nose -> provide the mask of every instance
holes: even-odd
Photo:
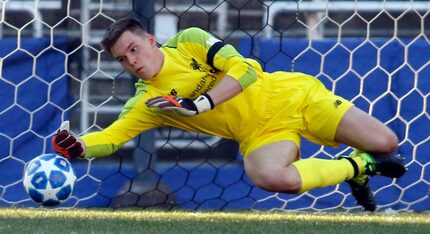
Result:
[[[137,64],[137,60],[136,57],[132,56],[131,56],[127,58],[127,61],[128,65],[133,67]]]

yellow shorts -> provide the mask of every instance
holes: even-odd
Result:
[[[294,73],[278,72],[268,75],[265,90],[262,96],[264,107],[260,116],[256,121],[255,129],[247,138],[240,142],[242,155],[246,156],[259,147],[275,142],[289,140],[294,141],[299,148],[300,146],[300,135],[317,144],[332,146],[340,145],[334,139],[338,125],[346,112],[353,104],[343,98],[336,95],[330,91],[317,79],[311,76],[301,73]]]

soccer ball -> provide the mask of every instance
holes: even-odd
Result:
[[[70,162],[65,158],[56,154],[43,154],[31,160],[26,168],[24,173],[23,184],[28,194],[36,203],[40,203],[44,206],[55,206],[60,204],[67,200],[71,195],[73,191],[76,177]]]

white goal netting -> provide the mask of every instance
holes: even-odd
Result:
[[[315,76],[336,93],[354,102],[356,106],[370,113],[395,131],[400,141],[399,153],[405,157],[408,170],[404,177],[395,180],[379,177],[372,178],[370,185],[374,191],[380,210],[430,210],[428,194],[430,181],[430,108],[428,104],[430,88],[430,4],[426,1],[315,1],[214,0],[174,0],[170,1],[94,0],[1,0],[0,35],[0,206],[37,206],[26,194],[22,185],[22,174],[27,162],[38,155],[51,151],[51,137],[63,120],[70,120],[74,134],[82,134],[106,127],[117,118],[123,104],[134,92],[135,79],[127,73],[97,45],[107,26],[120,17],[129,14],[135,14],[158,39],[161,44],[181,29],[193,26],[205,29],[234,46],[245,56],[257,59],[267,71],[283,70],[304,72]],[[160,207],[170,209],[205,209],[216,210],[239,209],[274,210],[309,210],[318,211],[359,209],[346,184],[315,190],[298,195],[268,193],[254,186],[243,171],[242,159],[236,143],[226,139],[169,128],[163,128],[146,132],[124,146],[120,151],[106,158],[78,161],[73,163],[78,179],[73,195],[62,207]],[[304,140],[301,151],[304,158],[311,157],[329,158],[350,152],[350,148],[343,146],[336,149],[315,145]]]

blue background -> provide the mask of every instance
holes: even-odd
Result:
[[[429,136],[430,128],[429,114],[430,68],[430,45],[424,40],[389,40],[379,39],[367,41],[357,39],[308,41],[299,39],[257,39],[247,38],[240,41],[239,51],[245,56],[258,59],[267,71],[300,71],[316,76],[335,93],[353,101],[356,105],[390,126],[396,133],[401,143],[399,153],[405,156],[409,171],[397,181],[381,177],[372,177],[371,186],[376,193],[376,199],[381,208],[421,210],[430,210],[428,194],[430,178],[429,156],[430,146]],[[19,47],[14,39],[0,40],[0,56],[3,60],[0,85],[0,193],[2,206],[36,206],[25,193],[20,180],[27,160],[46,152],[52,152],[50,139],[63,119],[68,119],[73,100],[69,94],[69,87],[65,61],[67,50],[66,38],[54,38],[50,47],[51,39],[23,39]],[[108,159],[73,162],[78,179],[73,196],[64,206],[101,207],[112,205],[112,201],[124,187],[129,187],[135,176],[148,176],[167,186],[174,195],[177,207],[191,209],[337,209],[343,201],[343,209],[357,208],[346,184],[322,189],[316,189],[299,196],[269,193],[254,187],[244,173],[240,155],[235,162],[221,165],[213,165],[209,163],[184,165],[177,163],[159,165],[141,174],[137,174],[127,155],[115,155]],[[344,150],[344,145],[337,149],[319,147],[304,140],[302,150],[303,157],[316,154],[319,158],[328,158]],[[131,194],[132,199],[139,199],[139,192]]]

